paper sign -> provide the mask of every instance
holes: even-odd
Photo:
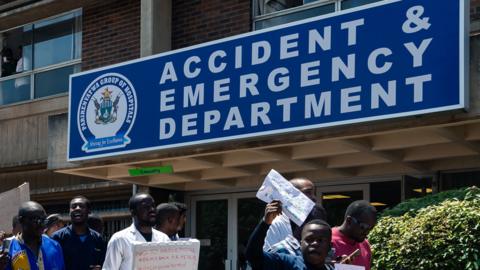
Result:
[[[269,203],[274,200],[278,200],[282,202],[282,210],[287,216],[287,217],[298,225],[301,226],[313,208],[315,203],[297,189],[279,173],[272,169],[266,177],[262,185],[255,196],[263,201]]]
[[[12,218],[18,214],[19,207],[22,203],[30,200],[30,192],[28,183],[24,183],[18,187],[0,194],[0,205],[3,205],[0,209],[0,217],[3,217],[0,220],[0,230],[7,232],[11,232],[12,226]]]
[[[200,242],[196,239],[191,239],[187,241],[175,241],[159,243],[140,243],[134,245],[134,260],[132,269],[139,270],[197,270],[198,266],[200,246]]]
[[[346,264],[335,264],[335,270],[365,270],[365,267],[361,266],[352,265]]]

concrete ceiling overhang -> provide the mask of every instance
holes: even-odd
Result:
[[[204,151],[199,153],[153,158],[136,159],[129,162],[104,162],[99,165],[87,165],[80,168],[65,169],[58,172],[95,178],[186,191],[216,189],[249,188],[258,187],[270,169],[275,169],[287,178],[306,177],[318,182],[371,177],[395,176],[408,174],[419,175],[431,174],[440,171],[473,168],[480,168],[480,120],[471,120],[450,124],[440,124],[410,128],[406,127],[377,132],[369,132],[348,136],[334,136],[317,139],[308,139],[286,143],[280,143],[273,141],[262,146],[255,146],[219,151]],[[172,165],[174,173],[170,174],[160,174],[134,177],[129,174],[129,169],[143,167],[163,166]]]

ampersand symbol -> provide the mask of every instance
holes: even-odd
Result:
[[[414,6],[414,7],[409,8],[406,14],[407,19],[404,23],[402,27],[402,29],[405,33],[410,34],[415,33],[419,31],[424,29],[427,30],[429,29],[431,25],[429,22],[430,18],[429,17],[421,18],[424,13],[424,7],[422,6]]]

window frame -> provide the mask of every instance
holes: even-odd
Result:
[[[73,14],[77,13],[81,20],[79,24],[74,26],[82,33],[79,43],[76,39],[72,44],[72,46],[80,45],[80,53],[79,58],[75,58],[75,54],[73,59],[45,66],[38,68],[34,68],[33,60],[35,56],[33,37],[31,42],[32,50],[32,60],[31,69],[0,78],[0,83],[20,78],[27,77],[30,79],[30,95],[29,99],[6,104],[0,104],[0,108],[38,101],[68,95],[68,91],[51,95],[35,98],[35,76],[42,73],[66,67],[73,66],[74,68],[82,63],[82,59],[83,19],[83,8],[78,8],[57,14],[38,20],[13,27],[0,31],[0,34],[27,26],[33,26],[40,23],[56,19],[69,14]],[[35,31],[33,27],[33,36]]]

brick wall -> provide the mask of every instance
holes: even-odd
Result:
[[[174,0],[172,14],[172,47],[175,49],[184,47],[247,32],[251,30],[251,0]]]
[[[83,12],[82,70],[86,70],[134,59],[140,57],[140,0],[128,0],[106,1],[92,1],[92,4],[84,7]]]

